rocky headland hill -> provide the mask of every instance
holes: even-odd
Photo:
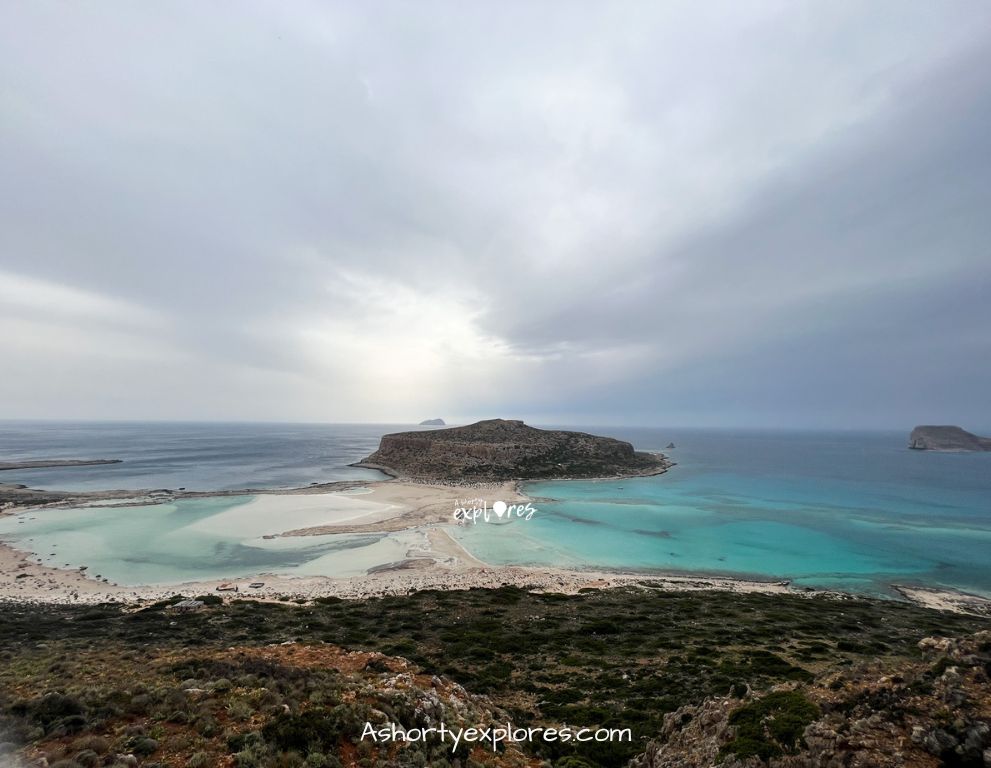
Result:
[[[578,432],[538,429],[514,420],[492,419],[465,426],[437,430],[396,433],[383,436],[378,450],[356,465],[383,470],[400,478],[426,481],[463,483],[534,479],[620,477],[660,474],[672,465],[663,455],[636,451],[629,442]]]
[[[991,451],[991,438],[980,437],[957,426],[944,425],[946,426],[916,426],[911,433],[908,448],[919,450],[950,451]]]

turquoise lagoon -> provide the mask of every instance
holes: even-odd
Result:
[[[662,449],[670,439],[677,447],[667,453],[679,464],[663,476],[619,481],[567,481],[532,483],[525,487],[539,509],[530,521],[459,527],[453,534],[473,554],[493,564],[526,564],[708,574],[791,580],[798,585],[836,588],[859,593],[886,594],[893,583],[958,589],[991,596],[991,454],[949,454],[909,451],[903,434],[815,433],[613,430],[643,448]]]
[[[960,589],[991,596],[991,454],[942,454],[906,450],[906,433],[747,432],[589,427],[585,431],[618,436],[645,450],[662,450],[672,441],[678,446],[667,453],[679,464],[663,476],[619,481],[528,483],[538,510],[530,521],[447,528],[471,553],[490,563],[713,574],[793,580],[796,584],[883,595],[895,583]],[[376,565],[397,561],[424,546],[424,532],[273,538],[265,536],[334,520],[370,522],[382,509],[356,495],[315,496],[250,495],[196,499],[151,506],[47,510],[0,518],[0,539],[35,553],[46,565],[82,567],[122,584],[160,584],[266,573],[360,575]],[[312,425],[0,424],[0,451],[11,456],[65,455],[121,457],[124,464],[5,474],[4,480],[48,487],[82,488],[187,486],[193,488],[283,486],[304,480],[371,479],[346,465],[373,450],[387,425]]]
[[[274,537],[284,531],[330,523],[371,522],[381,515],[391,514],[387,505],[362,501],[359,493],[344,494],[235,496],[188,499],[154,505],[45,509],[0,518],[0,539],[34,554],[36,560],[48,566],[77,568],[86,565],[89,575],[100,575],[119,585],[174,584],[190,581],[253,576],[264,573],[306,575],[360,576],[376,565],[400,561],[426,543],[421,532],[336,534],[314,536]]]

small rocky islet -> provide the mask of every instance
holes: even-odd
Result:
[[[967,431],[958,426],[950,425],[922,425],[914,428],[911,433],[908,448],[915,450],[922,450],[952,452],[970,452],[991,451],[991,438],[982,437]]]

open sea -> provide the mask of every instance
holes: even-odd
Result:
[[[909,451],[906,433],[818,433],[580,427],[576,428],[629,440],[640,449],[662,450],[672,441],[676,447],[665,452],[679,464],[663,476],[617,481],[558,481],[527,484],[537,510],[531,520],[449,527],[452,534],[473,554],[489,563],[593,567],[788,579],[800,585],[838,588],[857,593],[887,594],[892,583],[951,588],[991,596],[991,453],[951,454]],[[324,510],[266,507],[249,495],[115,509],[52,510],[0,518],[0,537],[54,565],[85,565],[120,583],[166,583],[264,572],[355,575],[379,562],[397,559],[418,542],[413,534],[333,535],[293,541],[264,539],[264,535],[311,523],[315,513],[344,519],[364,514],[359,495],[342,497]],[[346,466],[373,451],[383,433],[411,428],[407,425],[326,425],[0,422],[0,461],[52,458],[121,458],[117,465],[0,472],[0,481],[52,489],[194,489],[279,488],[344,479],[381,480],[379,473]]]

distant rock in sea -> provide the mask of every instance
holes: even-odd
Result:
[[[81,460],[73,459],[44,459],[42,460],[29,460],[6,462],[0,462],[0,470],[34,469],[41,468],[54,468],[77,467],[114,464],[122,463],[122,459],[85,459]]]
[[[488,482],[529,479],[618,477],[660,474],[672,465],[663,455],[636,451],[629,442],[577,432],[537,429],[519,421],[492,419],[465,426],[439,430],[398,433],[383,436],[378,450],[356,465],[380,469],[400,477],[419,480],[445,482]]]
[[[440,418],[436,418],[432,419],[428,419],[420,422],[419,425],[422,426],[445,426],[445,421]]]
[[[675,449],[675,444],[671,441],[665,448],[665,450],[670,450]]]
[[[991,451],[991,438],[984,438],[968,432],[957,426],[918,426],[911,431],[909,449],[941,451]]]

